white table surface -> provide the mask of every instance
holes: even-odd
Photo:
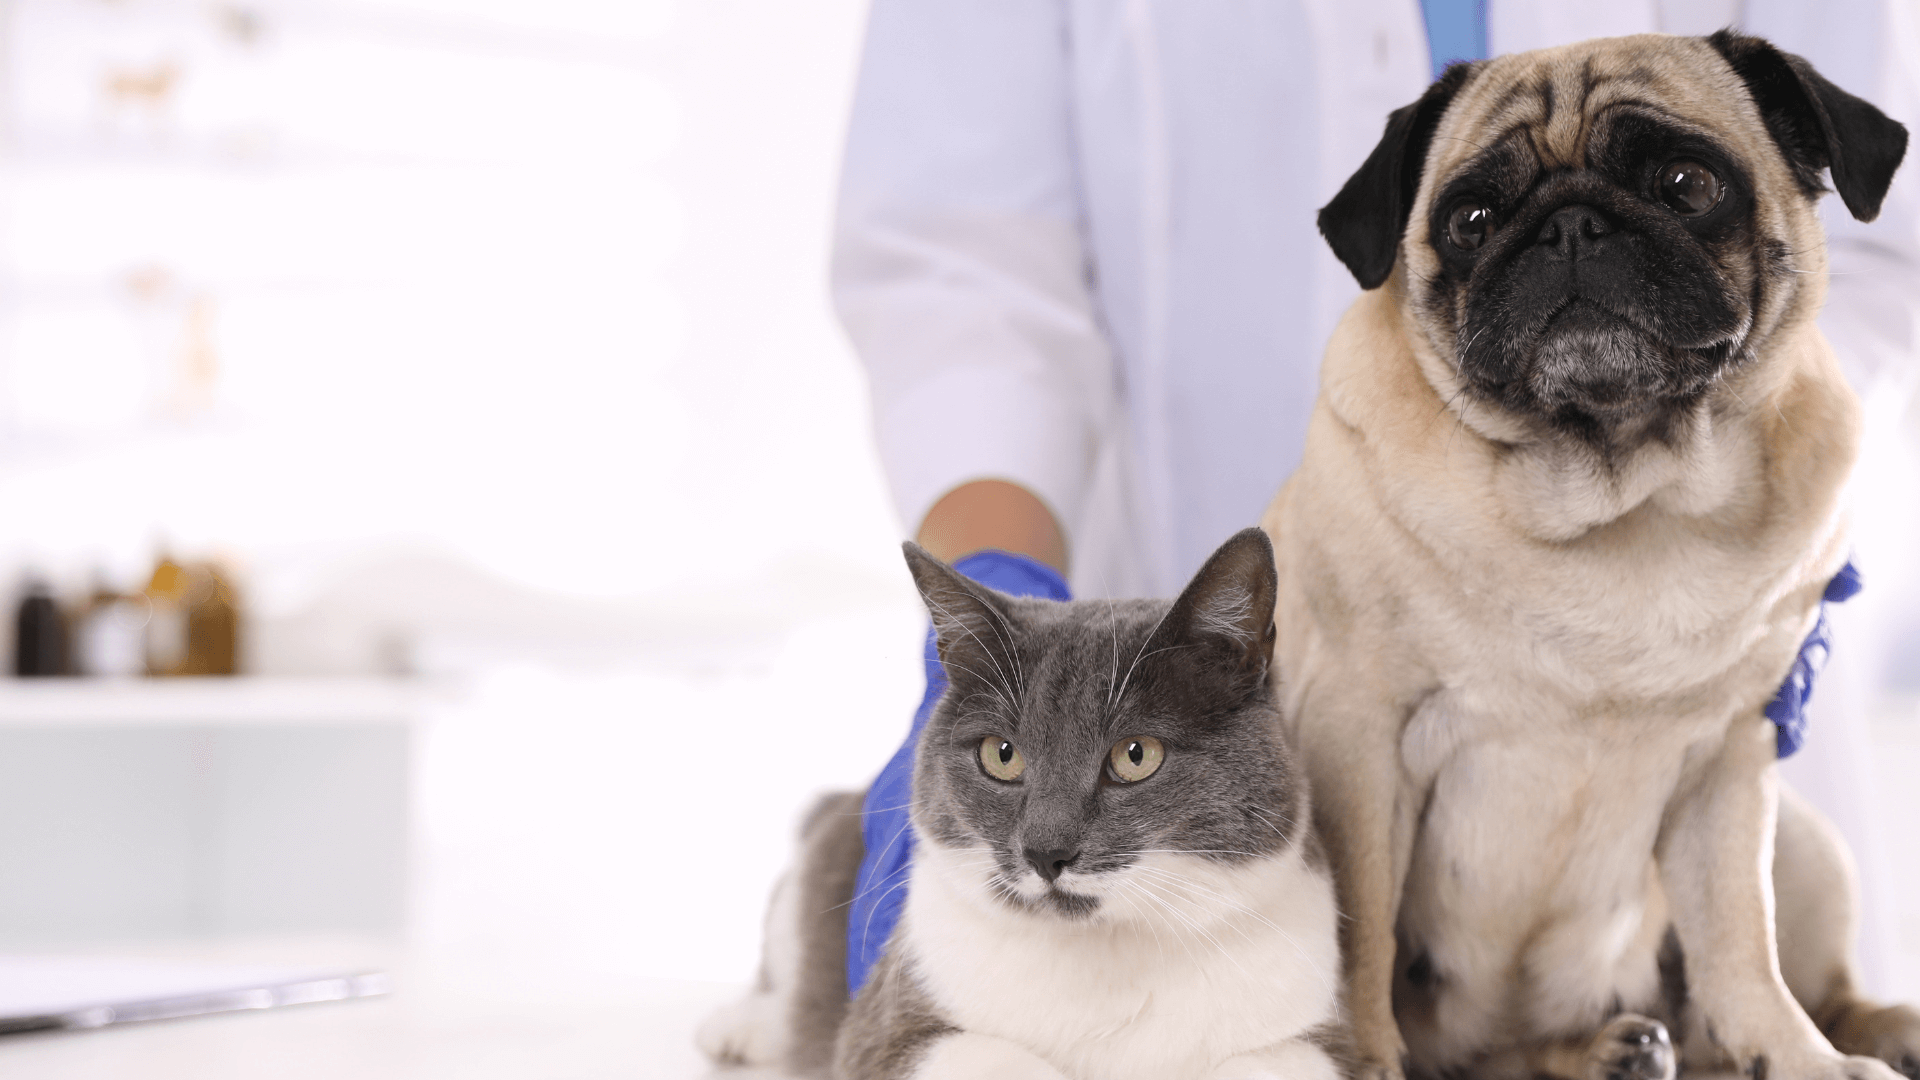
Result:
[[[379,966],[392,972],[394,992],[384,997],[67,1032],[47,1032],[0,1037],[0,1078],[26,1080],[341,1080],[439,1080],[653,1078],[688,1080],[713,1074],[691,1039],[694,1027],[708,1010],[743,990],[726,984],[672,981],[545,967],[536,960],[505,961],[468,955],[433,959],[373,947],[257,946],[148,950],[145,955],[240,962],[337,963],[356,968]],[[746,1080],[753,1072],[731,1071],[727,1080]]]
[[[208,724],[235,725],[341,723],[407,723],[419,713],[422,703],[445,689],[431,681],[384,678],[320,678],[245,676],[107,679],[83,678],[0,679],[0,726],[46,726]]]

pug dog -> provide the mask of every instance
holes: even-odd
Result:
[[[1281,564],[1275,667],[1337,881],[1359,1075],[1671,1080],[1677,1066],[1741,1071],[1751,1080],[1883,1080],[1920,1075],[1920,1013],[1863,1001],[1850,964],[1853,913],[1848,856],[1831,827],[1777,785],[1775,728],[1764,716],[1847,553],[1840,492],[1857,450],[1860,411],[1815,323],[1826,289],[1823,235],[1815,213],[1824,174],[1857,219],[1875,218],[1906,148],[1905,128],[1763,40],[1726,31],[1707,38],[1630,36],[1458,65],[1389,121],[1378,147],[1319,217],[1325,238],[1366,289],[1332,337],[1302,463],[1263,518]]]

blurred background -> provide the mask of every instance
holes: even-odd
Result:
[[[238,679],[17,678],[0,691],[0,949],[174,950],[268,941],[306,958],[379,946],[640,977],[743,982],[753,974],[764,898],[810,792],[862,784],[895,746],[918,695],[922,623],[869,439],[862,380],[826,304],[825,259],[832,193],[864,8],[857,0],[242,0],[0,0],[0,573],[13,607],[40,580],[73,625],[76,662],[128,666],[108,615],[125,614],[138,654],[157,560],[217,569],[238,610]]]
[[[417,985],[474,984],[467,973],[513,971],[520,987],[568,985],[605,1004],[665,993],[699,1005],[752,976],[766,890],[786,857],[793,818],[814,791],[862,785],[895,746],[920,691],[921,610],[900,563],[896,522],[870,444],[862,378],[829,311],[824,280],[831,198],[865,4],[840,0],[0,0],[0,580],[9,583],[8,656],[41,664],[50,611],[65,625],[63,665],[99,675],[7,679],[0,706],[0,950],[256,957],[411,965]],[[1869,711],[1888,877],[1881,989],[1920,999],[1919,676],[1890,644],[1885,663],[1852,677],[1851,706]],[[1880,408],[1869,537],[1898,566],[1913,535],[1915,417],[1910,386]],[[0,1075],[82,1075],[64,1044],[0,1045]],[[1904,642],[1920,625],[1890,598],[1863,634]],[[182,1025],[141,1052],[185,1063],[204,1039]],[[652,1060],[692,1061],[683,1024]]]

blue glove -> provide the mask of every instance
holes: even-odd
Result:
[[[1861,575],[1850,560],[1829,583],[1824,592],[1820,612],[1815,626],[1804,641],[1787,677],[1774,698],[1764,709],[1764,714],[1777,725],[1777,756],[1783,759],[1795,753],[1804,743],[1807,725],[1805,707],[1811,695],[1814,681],[1826,663],[1831,647],[1831,633],[1825,610],[1826,604],[1844,602],[1862,589]]]
[[[891,935],[904,904],[914,842],[910,824],[911,785],[917,741],[947,682],[930,629],[924,653],[927,688],[906,740],[868,789],[863,810],[864,851],[849,912],[847,960],[849,995],[858,993]],[[1067,584],[1056,570],[1026,557],[989,549],[960,560],[953,565],[961,574],[1004,593],[1063,601],[1071,598]]]

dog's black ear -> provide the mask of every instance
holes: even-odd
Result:
[[[1909,137],[1905,127],[1868,102],[1836,87],[1801,57],[1781,52],[1764,40],[1722,29],[1707,39],[1746,84],[1770,132],[1792,166],[1803,189],[1812,197],[1825,190],[1818,176],[1820,169],[1829,168],[1835,189],[1856,220],[1871,221],[1877,216],[1894,174],[1903,158]]]
[[[1456,62],[1415,102],[1391,113],[1381,140],[1362,165],[1318,215],[1318,228],[1338,258],[1344,263],[1365,290],[1376,288],[1387,279],[1395,262],[1398,246],[1406,227],[1431,139],[1439,120],[1476,65]]]

